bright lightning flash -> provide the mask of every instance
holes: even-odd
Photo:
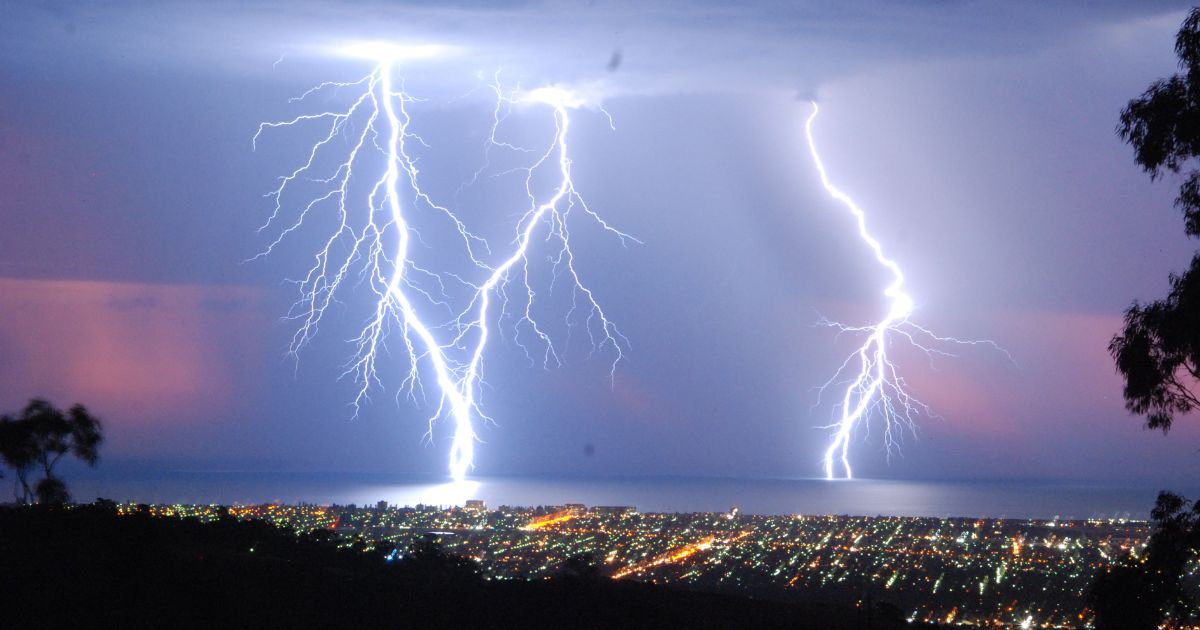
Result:
[[[914,417],[921,413],[930,414],[930,408],[908,393],[905,380],[887,353],[893,341],[899,337],[927,354],[950,355],[945,351],[937,349],[933,344],[987,345],[1009,355],[989,340],[973,341],[939,336],[911,321],[915,301],[904,289],[904,274],[896,262],[885,255],[881,243],[867,230],[865,214],[849,196],[831,184],[817,150],[812,128],[820,108],[813,101],[812,112],[805,124],[807,142],[822,184],[828,193],[845,207],[855,219],[859,236],[872,252],[876,261],[890,273],[891,281],[883,291],[889,308],[883,318],[871,326],[849,326],[824,319],[820,322],[843,333],[866,334],[866,339],[843,363],[833,377],[819,389],[823,392],[830,386],[846,386],[839,407],[840,419],[825,428],[834,430],[833,438],[824,455],[824,469],[827,480],[835,478],[835,458],[847,479],[853,477],[848,450],[853,431],[861,424],[869,430],[869,419],[876,415],[882,420],[884,446],[889,456],[899,445],[899,437],[904,429],[915,432]]]
[[[360,334],[353,341],[355,352],[343,373],[359,385],[352,405],[356,415],[372,389],[383,385],[378,363],[387,355],[388,336],[398,336],[409,362],[399,389],[413,399],[431,377],[438,395],[437,411],[429,418],[429,437],[438,418],[450,418],[454,427],[449,460],[450,476],[461,480],[473,466],[476,432],[473,419],[490,420],[478,403],[484,352],[494,322],[511,304],[505,288],[516,277],[523,281],[524,305],[516,326],[527,328],[545,349],[545,364],[560,363],[558,349],[531,314],[536,293],[530,279],[531,249],[548,244],[555,278],[565,273],[572,280],[572,306],[566,324],[581,319],[595,350],[612,351],[614,371],[627,343],[579,277],[569,239],[568,220],[576,207],[622,240],[636,240],[610,227],[586,206],[574,185],[567,148],[568,109],[583,104],[561,88],[545,88],[534,101],[551,105],[556,123],[554,139],[531,166],[522,168],[529,205],[519,220],[511,254],[496,263],[487,261],[493,252],[484,239],[471,232],[455,212],[432,201],[418,184],[419,170],[410,149],[413,143],[428,147],[410,128],[408,105],[416,100],[397,87],[394,77],[397,60],[430,56],[438,52],[432,47],[401,48],[374,44],[346,49],[346,55],[373,56],[377,64],[371,73],[355,82],[324,82],[291,101],[300,102],[321,91],[353,90],[357,95],[347,108],[300,115],[288,120],[261,124],[253,140],[269,129],[322,124],[323,131],[302,165],[280,179],[280,185],[266,196],[274,200],[273,211],[263,229],[278,225],[285,210],[285,197],[301,199],[297,215],[258,256],[270,254],[286,237],[323,210],[334,216],[334,229],[317,252],[305,277],[297,281],[301,296],[288,315],[299,323],[289,349],[294,356],[312,339],[337,296],[359,285],[369,289],[374,304]],[[413,244],[425,244],[412,221],[423,212],[452,228],[474,272],[485,275],[478,283],[453,272],[429,269],[415,262]],[[531,181],[545,165],[556,165],[560,176],[552,195],[539,203]],[[495,87],[498,98],[491,144],[516,149],[514,145],[496,142],[502,104],[512,104]],[[469,296],[458,310],[450,302],[455,289]],[[445,312],[441,319],[430,319],[428,310]],[[438,341],[443,332],[450,341]],[[350,148],[340,153],[339,144]]]

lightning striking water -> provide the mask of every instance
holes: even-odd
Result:
[[[497,104],[489,147],[525,150],[496,140],[499,127],[514,104],[538,103],[551,106],[556,124],[553,140],[531,165],[515,169],[524,173],[528,208],[521,213],[510,255],[489,263],[493,251],[486,240],[473,233],[453,210],[434,202],[422,189],[412,145],[429,146],[411,130],[408,106],[416,100],[396,86],[395,67],[400,58],[428,56],[436,50],[376,46],[356,53],[379,61],[371,73],[355,82],[324,82],[291,101],[300,102],[323,91],[358,91],[349,106],[261,124],[254,141],[269,129],[324,123],[325,127],[304,162],[267,195],[275,204],[264,230],[279,223],[286,206],[285,197],[300,196],[302,205],[295,219],[283,228],[259,256],[270,254],[283,240],[324,210],[333,215],[335,228],[319,248],[305,277],[297,281],[301,296],[288,315],[299,323],[288,350],[295,355],[313,339],[324,317],[340,295],[365,285],[374,307],[354,342],[355,352],[342,374],[358,383],[352,406],[356,415],[374,387],[383,387],[379,364],[387,355],[389,336],[397,335],[409,361],[399,390],[415,399],[431,376],[439,405],[429,420],[428,439],[438,418],[449,418],[454,424],[448,465],[452,478],[462,479],[473,466],[477,419],[492,420],[480,409],[481,368],[489,336],[511,301],[505,288],[518,277],[525,300],[514,325],[514,339],[526,328],[544,349],[543,366],[561,363],[559,349],[532,313],[537,292],[530,278],[532,248],[544,245],[551,248],[547,257],[555,278],[565,274],[571,282],[571,307],[565,317],[569,326],[581,317],[594,351],[612,351],[614,371],[628,344],[579,277],[567,223],[576,208],[624,242],[633,238],[611,227],[589,208],[574,186],[568,149],[569,110],[584,103],[563,88],[541,88],[516,98],[505,96],[496,84]],[[484,276],[481,281],[418,264],[414,244],[426,245],[413,222],[428,215],[450,229],[472,273]],[[552,194],[540,202],[532,181],[543,168],[557,167],[558,177]],[[466,294],[463,308],[452,307],[453,296]],[[441,319],[427,315],[430,310],[446,313]],[[454,244],[439,243],[440,253]],[[340,143],[350,148],[338,154]]]
[[[840,416],[834,424],[824,427],[834,431],[833,439],[825,452],[823,461],[826,479],[835,479],[835,459],[839,461],[846,479],[853,478],[849,457],[849,444],[854,431],[860,424],[869,429],[869,420],[874,415],[882,419],[884,445],[889,457],[899,443],[900,433],[905,429],[915,432],[914,416],[921,413],[932,415],[929,407],[908,393],[905,380],[888,354],[892,342],[898,338],[928,354],[950,355],[945,351],[932,347],[933,343],[972,345],[983,344],[1009,355],[990,340],[973,341],[939,336],[911,321],[915,301],[904,289],[905,277],[899,265],[885,255],[882,245],[867,229],[865,214],[850,197],[831,183],[817,149],[812,128],[820,108],[812,101],[812,112],[806,121],[805,131],[809,149],[823,186],[834,199],[843,204],[855,219],[859,237],[871,251],[877,263],[887,270],[892,280],[882,292],[887,301],[887,311],[882,319],[870,326],[852,327],[822,318],[821,324],[837,329],[841,333],[865,334],[866,338],[820,390],[836,385],[846,385],[839,407]]]

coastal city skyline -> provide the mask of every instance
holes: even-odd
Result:
[[[534,507],[490,506],[479,500],[469,500],[458,506],[392,506],[383,501],[370,505],[118,505],[118,513],[212,521],[224,516],[265,521],[295,533],[330,532],[341,547],[363,546],[368,550],[381,549],[394,562],[421,540],[431,540],[450,553],[471,559],[490,580],[539,580],[556,578],[571,570],[596,570],[599,579],[630,580],[710,591],[809,601],[856,601],[859,608],[872,606],[870,599],[895,606],[907,622],[1017,627],[1071,627],[1092,620],[1083,595],[1097,574],[1127,557],[1145,553],[1148,523],[1123,519],[1075,520],[813,516],[766,516],[737,513],[641,513],[633,506],[592,506],[573,504]]]

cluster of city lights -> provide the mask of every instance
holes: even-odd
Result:
[[[952,518],[756,515],[736,513],[640,513],[630,506],[565,506],[487,508],[482,501],[471,500],[465,508],[429,506],[397,507],[381,502],[371,506],[259,505],[233,507],[176,505],[118,507],[123,514],[147,510],[161,516],[212,520],[226,516],[263,520],[300,533],[321,529],[331,531],[342,548],[387,549],[390,561],[400,560],[411,545],[432,535],[447,552],[475,561],[487,580],[554,578],[571,559],[591,558],[600,576],[742,593],[749,589],[799,590],[833,596],[871,592],[876,600],[898,605],[910,622],[1003,627],[1074,627],[1091,621],[1082,595],[1099,572],[1144,555],[1149,533],[1148,523],[1121,519],[1063,520],[1014,520]]]

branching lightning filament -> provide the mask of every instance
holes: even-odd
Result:
[[[602,309],[592,291],[581,280],[570,244],[569,222],[574,215],[592,220],[624,241],[637,240],[609,226],[586,205],[573,184],[567,141],[570,108],[582,105],[565,90],[550,87],[530,92],[519,99],[504,96],[496,84],[497,104],[489,148],[517,149],[514,145],[496,141],[497,131],[514,102],[550,104],[556,121],[554,138],[531,165],[517,169],[524,174],[528,207],[520,214],[510,252],[497,261],[488,242],[468,229],[458,213],[433,201],[422,189],[413,147],[429,147],[410,127],[410,105],[416,101],[395,81],[396,60],[388,57],[357,82],[324,82],[292,100],[300,103],[322,92],[353,92],[349,106],[261,124],[254,138],[255,146],[264,132],[278,128],[317,127],[322,131],[301,165],[283,177],[269,195],[274,207],[263,229],[275,229],[275,238],[258,256],[265,256],[307,223],[332,223],[333,229],[322,241],[305,276],[296,281],[301,295],[287,316],[298,323],[288,351],[294,356],[313,339],[330,308],[355,291],[367,291],[372,306],[359,334],[352,341],[354,352],[342,375],[355,381],[358,390],[351,405],[356,415],[375,389],[384,387],[381,365],[392,346],[402,347],[408,361],[398,390],[415,401],[431,389],[438,402],[426,435],[431,439],[435,422],[443,417],[454,423],[449,462],[450,476],[461,480],[473,466],[477,420],[491,420],[479,406],[484,354],[490,336],[507,309],[515,312],[516,328],[541,347],[543,366],[562,363],[560,349],[532,314],[537,295],[529,267],[547,259],[555,277],[569,279],[572,305],[565,323],[584,327],[594,352],[611,352],[613,371],[623,358],[628,343]],[[436,250],[441,261],[452,251],[463,257],[468,272],[455,272],[417,262],[420,248]],[[532,180],[543,168],[557,168],[557,185],[540,201]],[[454,236],[446,242],[426,243],[416,226],[418,220]],[[530,257],[534,248],[550,248],[541,258]],[[519,285],[520,299],[510,299],[511,284]],[[285,224],[283,217],[294,204],[296,217]]]
[[[869,432],[871,418],[878,418],[882,425],[884,447],[889,457],[898,446],[903,430],[915,432],[914,418],[919,414],[932,415],[929,407],[908,393],[905,380],[887,352],[897,338],[928,354],[950,354],[934,346],[938,344],[987,345],[1009,355],[990,340],[973,341],[939,336],[911,321],[915,301],[904,289],[905,277],[899,265],[885,255],[882,245],[867,229],[865,214],[849,196],[831,184],[817,150],[811,127],[820,109],[813,101],[812,111],[805,124],[807,143],[822,184],[826,191],[846,208],[854,218],[859,236],[871,251],[877,263],[887,270],[891,278],[883,293],[887,301],[887,312],[881,320],[870,326],[849,326],[822,318],[820,323],[846,333],[866,336],[865,340],[842,364],[831,379],[819,389],[822,393],[830,387],[845,387],[838,408],[839,417],[834,423],[822,428],[833,429],[833,437],[824,454],[823,462],[826,479],[833,479],[838,465],[845,478],[852,478],[853,474],[849,459],[849,443],[859,425]]]

